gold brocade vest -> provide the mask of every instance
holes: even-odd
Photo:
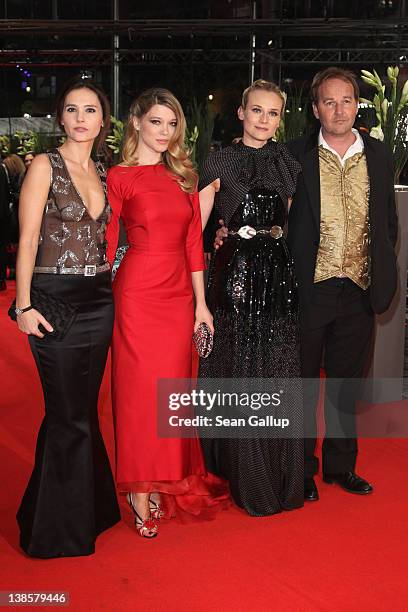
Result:
[[[348,277],[363,289],[367,289],[370,283],[370,266],[369,247],[370,239],[368,205],[369,197],[369,182],[365,152],[359,152],[346,160],[343,167],[336,155],[324,147],[319,146],[319,157],[321,200],[320,240],[315,270],[314,282],[319,282],[334,277]]]

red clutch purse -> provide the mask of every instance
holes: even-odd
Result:
[[[193,335],[193,340],[196,347],[198,353],[201,358],[205,358],[209,356],[213,348],[213,335],[210,329],[207,324],[203,322],[198,327],[196,331]]]

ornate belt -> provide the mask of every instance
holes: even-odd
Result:
[[[71,274],[89,276],[95,276],[97,273],[106,271],[110,269],[110,265],[108,261],[106,263],[99,266],[93,265],[86,265],[82,267],[79,266],[75,267],[65,267],[59,266],[51,267],[47,267],[35,266],[33,272],[36,273],[61,274]]]
[[[269,235],[275,239],[281,238],[283,234],[283,230],[281,226],[275,225],[268,229],[260,229],[258,230],[248,225],[240,227],[237,231],[228,231],[228,235],[237,235],[245,239],[250,239],[259,234]]]

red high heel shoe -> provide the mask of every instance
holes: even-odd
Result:
[[[145,538],[150,539],[157,537],[158,533],[158,526],[152,516],[147,519],[143,519],[138,513],[134,507],[132,499],[131,494],[128,493],[126,498],[131,509],[135,516],[135,525],[136,529],[140,536]]]
[[[149,503],[150,511],[152,518],[156,520],[160,520],[164,515],[164,513],[161,507],[160,503],[157,502],[150,498],[149,499]]]

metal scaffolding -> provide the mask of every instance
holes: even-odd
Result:
[[[256,63],[263,59],[273,64],[292,65],[318,64],[322,65],[359,64],[373,65],[380,64],[407,64],[408,46],[400,49],[344,49],[340,48],[320,49],[301,48],[297,49],[256,49]],[[192,64],[249,65],[249,55],[248,48],[242,49],[157,49],[146,48],[142,49],[117,49],[117,65],[124,66],[174,65]],[[9,67],[21,64],[36,66],[52,66],[56,67],[71,66],[85,67],[106,66],[113,66],[112,49],[93,49],[81,50],[0,50],[0,67]]]
[[[162,20],[156,19],[122,20],[118,19],[104,20],[79,20],[57,19],[43,20],[37,19],[27,20],[0,19],[0,35],[5,36],[20,36],[24,34],[49,37],[50,33],[61,36],[73,35],[77,37],[93,35],[110,37],[115,34],[127,37],[133,34],[143,37],[162,37],[167,35],[182,36],[247,36],[254,32],[261,35],[272,34],[276,36],[309,38],[322,37],[345,36],[363,39],[369,35],[384,40],[393,40],[397,42],[402,38],[408,39],[408,18],[381,20],[354,20],[343,18],[323,19],[319,18],[294,20],[286,19],[172,19]]]
[[[36,67],[106,67],[111,69],[113,110],[117,116],[120,106],[120,70],[126,66],[142,66],[247,65],[252,76],[256,65],[262,75],[271,69],[281,76],[283,66],[358,64],[368,66],[408,64],[408,19],[370,20],[330,19],[256,19],[256,3],[253,2],[253,19],[151,19],[129,20],[119,19],[118,0],[113,0],[113,19],[101,20],[69,20],[56,18],[48,20],[0,20],[0,38],[3,44],[0,53],[0,67],[12,68],[19,64]],[[20,49],[22,39],[26,42],[26,49]],[[71,48],[71,40],[75,40],[75,48]],[[88,48],[91,40],[92,46],[101,48]]]

